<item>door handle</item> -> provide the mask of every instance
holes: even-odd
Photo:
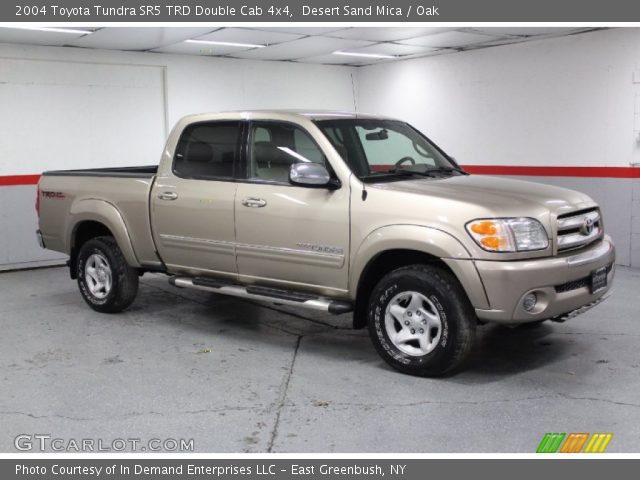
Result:
[[[178,198],[178,194],[176,192],[172,192],[166,191],[168,192],[163,192],[158,195],[159,200],[175,200]]]
[[[253,208],[259,208],[263,207],[267,205],[267,202],[263,199],[252,197],[247,197],[242,200],[242,205]]]

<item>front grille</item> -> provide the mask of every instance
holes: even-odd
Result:
[[[602,225],[600,213],[597,208],[592,208],[566,214],[560,215],[557,220],[558,233],[557,242],[558,251],[563,251],[580,248],[586,246],[602,237]]]
[[[558,293],[564,293],[570,291],[577,290],[577,289],[589,286],[590,282],[590,277],[587,277],[580,279],[565,283],[565,284],[555,286],[555,291]]]
[[[560,285],[556,285],[554,288],[557,293],[563,293],[579,289],[585,287],[589,287],[591,283],[591,275],[583,278],[571,281]],[[613,264],[610,264],[607,268],[607,274],[609,274],[613,268]]]

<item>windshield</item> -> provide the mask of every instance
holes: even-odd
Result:
[[[429,140],[408,124],[399,121],[370,119],[340,119],[338,120],[323,120],[315,122],[355,174],[362,180],[373,180],[403,177],[408,174],[430,174],[437,171],[439,175],[452,175],[458,173],[459,168],[447,158],[445,154],[434,145]]]

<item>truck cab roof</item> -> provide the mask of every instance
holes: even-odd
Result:
[[[388,117],[356,112],[338,111],[315,109],[280,109],[262,110],[244,110],[217,112],[207,112],[185,116],[181,120],[181,124],[210,120],[233,119],[267,119],[271,118],[279,120],[286,120],[294,122],[298,122],[303,119],[307,119],[312,121],[321,120],[354,119],[391,119]]]

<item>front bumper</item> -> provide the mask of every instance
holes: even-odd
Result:
[[[550,258],[519,261],[475,261],[476,267],[483,283],[490,305],[489,309],[476,309],[477,318],[485,321],[508,324],[516,324],[537,321],[556,317],[563,318],[568,314],[600,300],[610,290],[615,272],[615,247],[610,237],[606,236],[603,240],[576,254],[569,254]],[[607,267],[607,287],[592,295],[590,288],[590,280],[591,272],[602,267]],[[529,293],[535,293],[539,301],[530,313],[522,307],[523,297]]]

